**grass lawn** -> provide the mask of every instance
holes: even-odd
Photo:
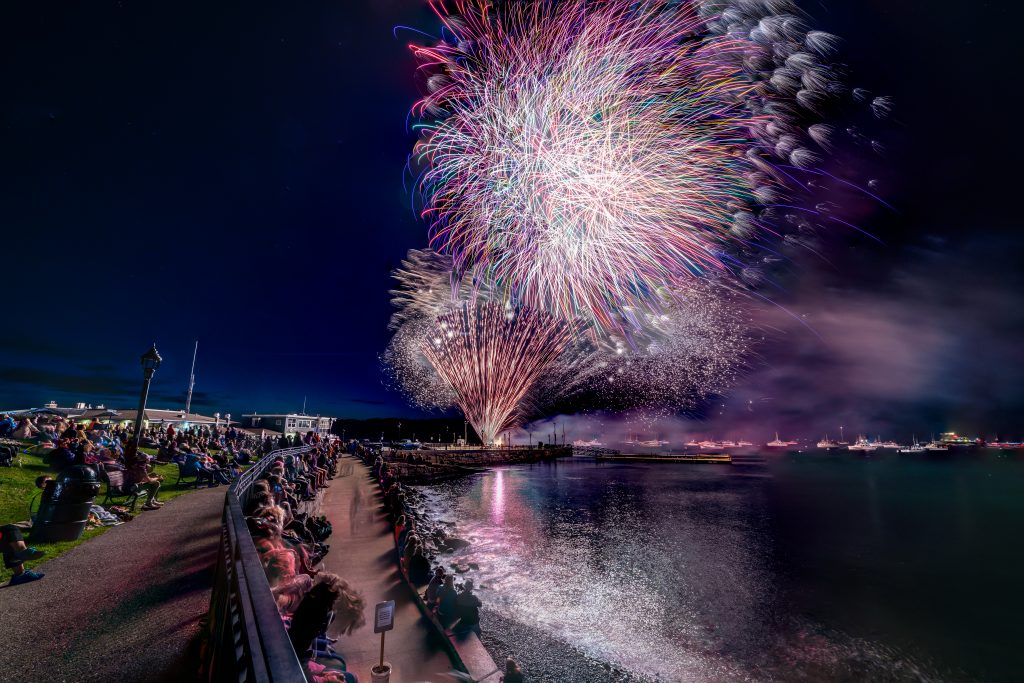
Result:
[[[34,484],[36,477],[45,474],[51,476],[55,475],[42,460],[42,455],[28,455],[21,453],[21,467],[0,467],[0,525],[29,519],[29,503],[42,492]],[[24,563],[27,569],[65,553],[77,545],[107,531],[110,527],[100,527],[85,531],[79,540],[46,544],[35,544],[27,536],[27,543],[47,552],[42,558]],[[165,477],[159,495],[160,501],[167,501],[194,490],[183,485],[179,487],[173,486],[178,476],[177,465],[157,465],[153,471]],[[0,565],[0,583],[10,579],[10,570]],[[97,505],[105,493],[105,485],[101,485],[101,489],[96,501]],[[144,452],[154,455],[157,450],[142,448]],[[136,508],[136,514],[142,514],[141,501]],[[33,504],[33,510],[38,506],[38,499]]]

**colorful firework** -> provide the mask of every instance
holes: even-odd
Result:
[[[472,301],[439,316],[431,334],[423,340],[422,351],[438,374],[454,391],[456,402],[485,444],[490,444],[504,430],[517,424],[525,415],[527,407],[524,403],[537,382],[571,343],[574,331],[571,326],[545,313],[522,309],[517,311],[499,304]]]
[[[753,261],[766,240],[795,229],[807,234],[811,221],[776,208],[791,190],[807,191],[798,175],[814,168],[832,148],[833,128],[820,122],[819,113],[844,92],[827,60],[837,41],[832,35],[809,29],[789,0],[649,0],[577,0],[494,3],[484,0],[434,0],[431,5],[444,24],[444,39],[429,47],[412,46],[428,92],[414,109],[422,137],[414,154],[426,166],[420,180],[433,247],[452,257],[455,276],[494,282],[515,304],[549,312],[561,318],[587,320],[594,335],[633,337],[649,315],[661,313],[658,291],[678,287],[698,277],[730,275],[752,286],[763,277]],[[806,214],[842,226],[841,219],[813,209]],[[888,112],[888,101],[873,110]]]
[[[484,273],[523,305],[570,319],[580,317],[597,322],[604,330],[627,329],[630,322],[621,320],[627,308],[646,309],[652,289],[699,274],[728,271],[732,216],[755,200],[746,176],[756,170],[745,156],[750,120],[743,103],[753,87],[727,55],[743,46],[727,38],[697,39],[705,24],[693,6],[659,2],[641,6],[632,2],[588,3],[574,0],[563,3],[510,3],[508,11],[494,12],[490,3],[454,2],[459,16],[447,15],[441,2],[435,5],[455,39],[415,51],[422,65],[435,72],[426,83],[431,91],[417,107],[426,119],[417,154],[430,162],[421,184],[427,196],[433,246],[452,256],[457,273]]]

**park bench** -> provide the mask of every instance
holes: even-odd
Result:
[[[104,466],[98,467],[101,480],[107,485],[106,493],[101,505],[112,504],[118,504],[116,499],[121,498],[125,499],[124,503],[133,513],[139,496],[139,487],[135,484],[126,483],[124,470],[119,469],[107,470]]]

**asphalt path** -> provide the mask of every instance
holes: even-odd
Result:
[[[130,522],[121,525],[36,568],[47,575],[41,580],[0,590],[0,683],[81,683],[123,681],[138,683],[194,681],[198,665],[198,635],[208,610],[226,487],[219,487],[179,496],[157,511],[141,512]]]

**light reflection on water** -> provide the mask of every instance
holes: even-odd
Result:
[[[635,481],[622,481],[621,472],[637,468],[602,464],[597,477],[562,475],[571,465],[552,469],[550,480],[536,480],[529,468],[502,468],[477,479],[433,488],[429,508],[432,517],[456,523],[459,534],[473,543],[458,555],[458,561],[480,565],[475,578],[489,609],[567,640],[591,657],[615,663],[630,671],[676,681],[700,671],[699,680],[745,679],[745,674],[720,655],[723,628],[739,638],[764,610],[766,578],[762,576],[765,550],[750,529],[758,520],[747,518],[740,492],[722,492],[715,485],[717,474],[710,471],[687,484],[659,479],[655,473]]]
[[[973,680],[962,671],[951,677],[898,646],[845,635],[841,630],[808,617],[795,596],[805,589],[819,601],[837,601],[836,611],[850,610],[840,584],[824,595],[815,581],[791,580],[789,565],[805,541],[822,537],[814,527],[823,521],[796,508],[779,511],[779,499],[800,498],[788,488],[794,475],[766,468],[666,465],[651,466],[576,460],[556,464],[500,468],[480,476],[421,489],[430,518],[448,523],[473,545],[442,560],[469,564],[486,606],[484,616],[485,641],[497,660],[510,653],[526,664],[531,681],[658,680],[664,681],[825,680]],[[863,488],[848,514],[863,537],[824,551],[822,558],[794,564],[854,563],[887,535],[885,513],[891,493],[876,481],[874,473],[851,469],[843,486]],[[814,482],[796,482],[797,487],[835,485],[827,471]],[[815,491],[824,500],[843,497],[843,489]],[[779,539],[779,518],[786,518],[785,539]]]

